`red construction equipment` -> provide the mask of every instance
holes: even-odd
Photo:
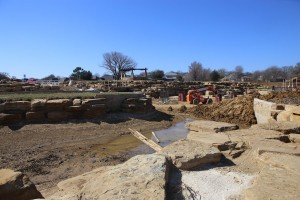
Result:
[[[207,104],[212,103],[212,99],[211,99],[208,97],[204,97],[204,95],[205,91],[209,88],[204,89],[206,90],[202,89],[198,90],[190,90],[188,91],[187,100],[190,104],[200,104],[198,103]]]

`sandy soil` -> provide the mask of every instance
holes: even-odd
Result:
[[[106,117],[89,121],[74,121],[56,124],[34,124],[17,127],[0,127],[0,139],[1,143],[0,150],[0,168],[8,168],[19,171],[25,172],[36,185],[39,190],[47,189],[54,186],[60,181],[92,170],[100,166],[113,165],[123,162],[133,155],[127,153],[132,149],[140,145],[140,141],[131,136],[128,128],[132,128],[138,130],[144,134],[150,136],[151,131],[161,130],[170,126],[175,123],[183,120],[185,116],[168,114],[157,111],[152,113],[142,114],[136,114],[120,113],[108,114]]]

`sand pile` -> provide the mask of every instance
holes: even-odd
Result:
[[[192,112],[195,117],[213,120],[216,121],[220,121],[237,124],[243,125],[247,125],[256,124],[256,120],[253,108],[253,99],[259,97],[259,94],[252,94],[254,95],[240,96],[233,99],[227,100],[226,100],[220,103],[215,103],[208,105],[198,105],[197,107],[193,108]]]

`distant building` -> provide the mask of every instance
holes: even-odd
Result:
[[[227,81],[234,82],[238,81],[235,73],[232,73],[228,75],[221,79],[221,81]]]
[[[104,74],[101,78],[103,80],[114,80],[114,79],[113,75]]]
[[[172,71],[170,72],[165,73],[165,79],[168,80],[173,81],[177,79],[177,77],[178,73]]]
[[[248,76],[244,76],[241,78],[241,82],[251,82],[252,80],[252,78]]]

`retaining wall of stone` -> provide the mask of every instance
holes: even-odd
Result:
[[[271,102],[266,101],[255,98],[254,101],[254,110],[257,121],[258,124],[265,123],[269,123],[279,121],[277,122],[290,121],[300,121],[300,106],[296,105],[278,104]]]
[[[52,122],[58,122],[73,119],[88,119],[100,117],[104,115],[108,112],[122,111],[127,112],[145,112],[154,110],[151,99],[139,94],[124,94],[122,95],[100,95],[93,99],[57,99],[53,100],[37,99],[30,101],[17,101],[7,102],[0,104],[0,125],[9,125],[21,122],[31,123]],[[104,96],[107,98],[99,98]]]

